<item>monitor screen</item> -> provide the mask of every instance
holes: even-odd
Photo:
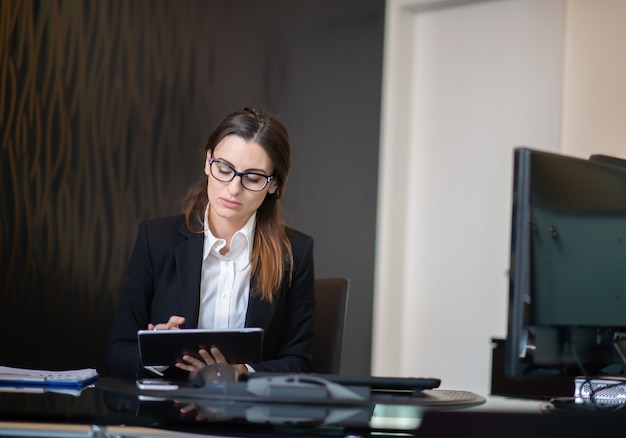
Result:
[[[623,161],[604,156],[588,160],[518,147],[514,152],[514,166],[509,291],[508,328],[505,346],[505,375],[509,377],[545,376],[550,373],[570,375],[600,374],[617,365],[621,366],[619,348],[621,332],[626,332],[626,168]]]

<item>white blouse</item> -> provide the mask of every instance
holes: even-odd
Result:
[[[250,218],[244,226],[233,235],[228,253],[221,255],[220,250],[226,245],[226,241],[215,237],[211,232],[208,225],[208,206],[204,226],[204,244],[200,286],[200,306],[198,327],[210,329],[227,328],[244,328],[249,298],[250,280],[250,262],[256,219],[256,211]]]

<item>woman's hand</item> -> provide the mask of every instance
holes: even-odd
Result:
[[[208,365],[219,363],[228,364],[227,360],[217,347],[211,347],[209,350],[205,349],[199,349],[198,352],[201,358],[199,359],[190,355],[184,355],[181,361],[176,362],[176,367],[193,373],[197,372]],[[247,368],[242,364],[233,365],[238,376],[247,372]]]
[[[167,323],[160,323],[156,324],[149,323],[148,328],[150,330],[164,330],[179,329],[181,325],[185,323],[185,317],[175,315],[170,317]]]
[[[210,350],[202,348],[198,350],[198,353],[201,358],[197,358],[191,355],[183,355],[182,360],[176,362],[176,367],[194,373],[209,365],[217,363],[228,363],[223,355],[217,347],[211,347]]]

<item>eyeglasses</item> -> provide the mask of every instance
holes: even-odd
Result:
[[[255,172],[238,172],[229,164],[211,157],[209,163],[211,176],[221,182],[228,183],[232,181],[235,177],[239,176],[241,184],[245,189],[256,192],[263,190],[274,177]]]

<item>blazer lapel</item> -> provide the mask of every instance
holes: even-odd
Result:
[[[268,329],[270,324],[273,319],[282,291],[282,287],[277,293],[271,303],[261,300],[260,296],[251,293],[255,288],[256,279],[253,277],[250,284],[250,291],[251,291],[249,299],[245,327],[260,327],[266,330]]]
[[[175,249],[175,257],[177,269],[177,275],[180,288],[181,304],[186,321],[184,325],[187,328],[197,328],[198,324],[200,297],[200,283],[204,235],[191,233],[184,223],[179,229],[179,233],[186,237],[182,241]]]

